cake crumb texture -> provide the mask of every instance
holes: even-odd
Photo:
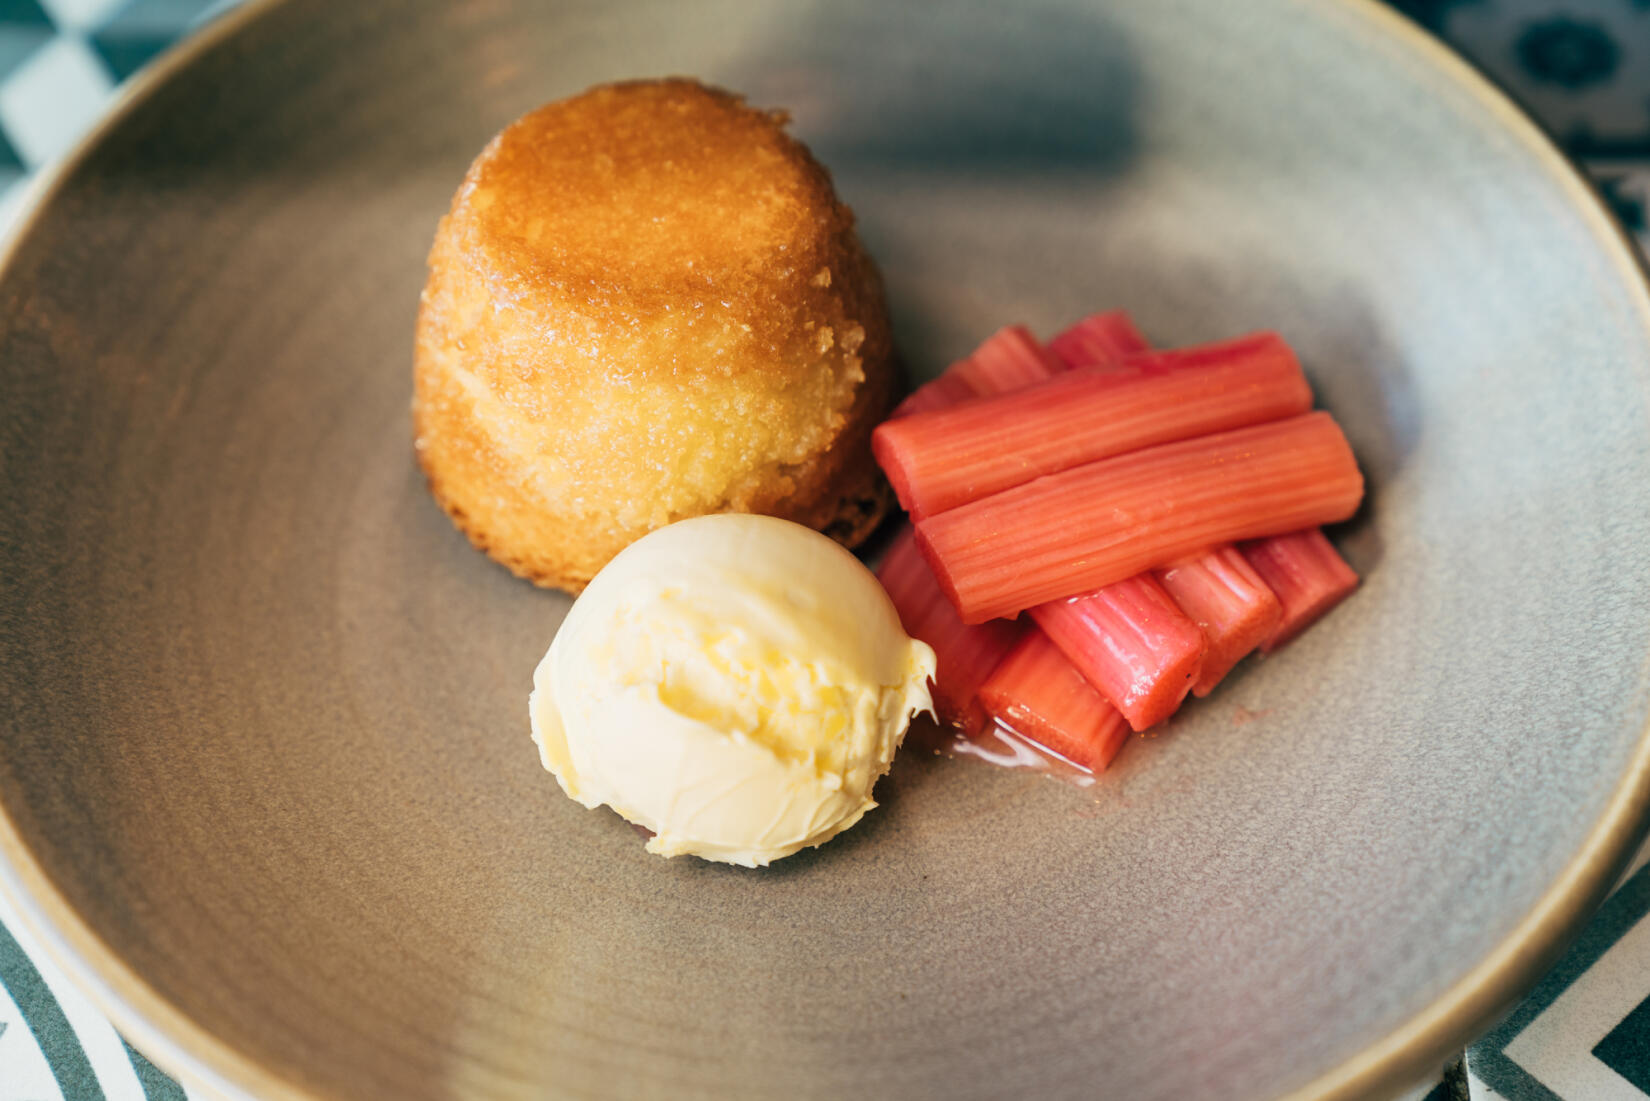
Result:
[[[522,577],[577,592],[616,552],[650,530],[689,516],[728,511],[768,513],[805,523],[853,546],[887,511],[889,496],[869,454],[869,430],[887,413],[895,385],[882,284],[824,170],[785,129],[785,114],[748,108],[740,97],[681,78],[602,86],[533,111],[499,133],[473,163],[436,233],[417,327],[414,414],[417,454],[435,497],[474,543]]]

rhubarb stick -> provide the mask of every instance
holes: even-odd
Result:
[[[935,648],[938,666],[934,697],[941,719],[971,735],[981,730],[988,718],[976,697],[978,688],[1016,642],[1035,630],[1021,623],[996,622],[974,626],[961,624],[914,543],[914,535],[909,529],[898,536],[878,572],[909,633]],[[1060,363],[1045,353],[1024,326],[1010,326],[993,335],[976,352],[909,396],[894,415],[948,407],[962,401],[1006,391],[1050,377]]]
[[[1049,341],[1048,350],[1068,368],[1112,364],[1151,349],[1125,310],[1115,310],[1092,315],[1072,325]]]
[[[1207,647],[1193,692],[1198,698],[1207,695],[1239,660],[1262,643],[1278,624],[1282,613],[1278,599],[1237,550],[1227,543],[1190,562],[1158,573],[1158,577],[1178,604],[1202,629]],[[1071,367],[1115,363],[1144,348],[1146,343],[1124,313],[1106,313],[1085,319],[1050,341],[1050,349]]]
[[[1179,607],[1199,626],[1207,645],[1200,671],[1191,691],[1200,698],[1207,695],[1239,660],[1265,641],[1281,621],[1282,611],[1278,598],[1237,548],[1229,545],[1169,569],[1159,571],[1158,578]]]
[[[1172,713],[1184,697],[1186,689],[1202,683],[1210,658],[1205,651],[1221,643],[1204,624],[1197,624],[1171,602],[1170,595],[1148,578],[1125,580],[1094,595],[1053,602],[1031,613],[1078,655],[1073,667],[1088,670],[1088,679],[1130,699],[1130,721],[1140,728]],[[1128,358],[1149,351],[1149,345],[1123,310],[1092,315],[1063,331],[1050,342],[1050,350],[1070,368],[1115,368]],[[1257,586],[1276,613],[1276,599],[1264,585]],[[1104,636],[1095,634],[1099,624],[1106,624]],[[1195,685],[1189,675],[1194,669],[1198,672]],[[1225,660],[1223,651],[1215,659]]]
[[[1326,613],[1354,590],[1360,580],[1319,529],[1312,529],[1278,536],[1247,544],[1241,548],[1243,555],[1278,598],[1282,609],[1280,620],[1259,646],[1267,654],[1288,642]]]
[[[1008,655],[980,688],[979,699],[985,710],[1003,725],[1074,763],[1095,773],[1104,770],[1124,743],[1129,729],[1121,714],[1103,698],[1043,632],[1032,629]]]
[[[957,369],[969,362],[965,360],[953,365],[939,376],[914,390],[890,413],[890,420],[907,416],[916,413],[948,408],[958,403],[981,396],[966,376]]]
[[[1122,714],[1135,731],[1143,730],[1170,717],[1196,682],[1206,644],[1201,629],[1178,607],[1163,586],[1148,574],[1141,574],[1083,596],[1041,604],[1029,609],[1033,620],[1091,684]]]
[[[949,407],[969,398],[1001,394],[1044,380],[1063,368],[1063,364],[1043,347],[1024,326],[1012,325],[999,330],[978,347],[971,355],[947,368],[940,376],[915,390],[891,413],[891,419]]]
[[[1311,408],[1311,393],[1294,354],[1275,333],[1260,333],[1217,344],[1137,355],[1122,366],[1101,365],[1067,372],[1038,384],[996,396],[886,422],[873,431],[872,450],[904,507],[919,519],[1066,469],[1151,446],[1299,415]]]
[[[1023,624],[1012,621],[998,621],[972,626],[963,624],[940,588],[914,542],[912,530],[906,529],[897,537],[876,573],[898,611],[905,632],[934,648],[937,664],[933,696],[939,718],[971,734],[978,731],[986,719],[975,698],[980,686],[1027,631]]]
[[[1348,518],[1362,499],[1363,480],[1343,433],[1327,413],[1315,412],[1293,418],[1158,446],[1073,468],[923,519],[917,525],[918,543],[965,624],[1013,615],[1036,604],[1093,591],[1141,572],[1191,558],[1221,543],[1280,534]]]

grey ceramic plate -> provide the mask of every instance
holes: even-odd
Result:
[[[1645,800],[1650,587],[1650,300],[1623,238],[1536,130],[1461,64],[1371,3],[1193,0],[1135,4],[631,3],[350,5],[294,0],[241,12],[148,80],[45,194],[0,276],[0,677],[4,884],[74,975],[165,1065],[235,1094],[407,1099],[583,1095],[1243,1098],[1376,1092],[1420,1076],[1520,990],[1600,895],[1636,837]],[[1049,330],[1097,306],[1127,306],[1158,341],[1190,341],[1275,325],[1299,346],[1324,404],[1342,418],[1370,476],[1370,504],[1343,542],[1368,583],[1334,618],[1126,753],[1096,791],[907,753],[882,789],[885,805],[848,836],[763,873],[650,857],[622,822],[564,799],[539,767],[526,727],[529,676],[565,607],[474,554],[425,495],[409,452],[410,343],[424,248],[464,165],[495,129],[533,104],[613,77],[693,73],[794,109],[796,128],[832,167],[886,273],[905,357],[930,372],[1009,319]]]

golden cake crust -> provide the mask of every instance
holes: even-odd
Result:
[[[889,494],[869,455],[869,434],[894,396],[891,346],[881,283],[825,170],[784,129],[784,114],[754,110],[727,92],[679,79],[603,86],[533,111],[502,131],[474,161],[435,237],[416,335],[414,418],[417,454],[435,497],[473,542],[522,577],[576,592],[619,550],[648,531],[678,519],[718,511],[761,511],[807,523],[852,546],[870,532],[888,508]]]

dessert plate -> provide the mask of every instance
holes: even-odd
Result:
[[[71,974],[164,1066],[234,1097],[446,1099],[560,1096],[1345,1097],[1398,1088],[1427,1073],[1530,982],[1606,889],[1640,834],[1649,781],[1650,295],[1628,244],[1588,189],[1532,124],[1463,64],[1379,5],[1298,0],[909,4],[780,2],[346,5],[290,0],[241,9],[141,80],[98,134],[40,193],[0,272],[0,883]],[[1300,349],[1321,402],[1345,424],[1372,487],[1364,514],[1336,537],[1367,581],[1356,597],[1284,652],[1244,667],[1086,791],[1033,775],[905,752],[859,828],[763,872],[651,857],[621,820],[563,798],[528,740],[526,692],[567,601],[521,584],[469,548],[423,491],[409,448],[410,345],[425,248],[466,163],[495,130],[531,106],[601,80],[688,72],[793,111],[796,131],[833,171],[886,275],[901,351],[915,374],[931,374],[1009,320],[1046,333],[1094,308],[1124,306],[1165,345],[1276,326]]]

